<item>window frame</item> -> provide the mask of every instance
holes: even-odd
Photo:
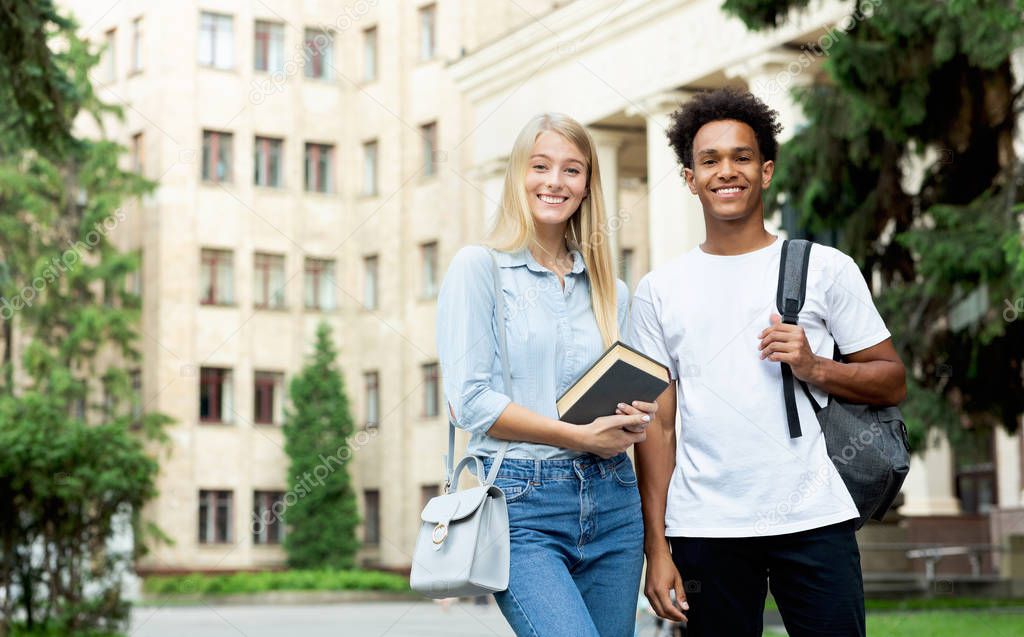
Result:
[[[363,284],[363,309],[368,310],[375,310],[380,308],[380,289],[379,280],[380,260],[378,254],[370,254],[363,257]]]
[[[436,298],[439,291],[438,268],[438,241],[434,240],[420,244],[421,259],[420,260],[420,269],[421,275],[420,294],[421,298],[427,300]]]
[[[202,136],[201,176],[204,183],[210,184],[233,183],[233,133],[209,129],[203,129]],[[224,177],[220,178],[217,174],[217,168],[220,164],[222,145],[224,150]]]
[[[276,503],[285,501],[285,492],[276,490],[253,490],[253,510],[252,541],[254,546],[270,546],[282,544],[287,533],[283,514],[286,507],[282,507],[281,516],[275,515],[274,510]],[[269,511],[271,515],[269,521],[264,521],[263,511]]]
[[[198,35],[198,44],[199,48],[197,60],[200,67],[222,70],[233,70],[235,66],[234,18],[232,14],[225,14],[212,11],[201,11]],[[223,49],[228,52],[229,59],[219,59],[218,52],[221,48],[218,44],[218,36],[228,38],[228,45]],[[209,51],[203,51],[204,39],[204,32],[209,32]],[[209,54],[208,61],[204,61],[204,52]],[[226,29],[221,28],[226,24]]]
[[[141,73],[144,69],[143,40],[144,35],[143,30],[143,16],[138,16],[132,20],[132,50],[130,70],[131,74]]]
[[[270,370],[255,370],[253,377],[253,423],[257,425],[269,425],[273,426],[282,424],[280,418],[283,397],[284,379],[284,373]]]
[[[379,34],[378,25],[374,25],[363,29],[362,56],[363,56],[362,75],[362,81],[368,83],[377,81],[379,78]]]
[[[304,261],[303,274],[303,305],[305,309],[323,312],[332,311],[337,308],[337,299],[334,293],[334,283],[337,264],[335,259],[325,259],[307,256]],[[311,304],[309,295],[310,277],[312,277],[313,299]],[[329,290],[329,295],[324,291]],[[324,303],[326,299],[330,303]]]
[[[199,544],[213,545],[232,543],[234,534],[234,502],[232,490],[214,489],[199,489],[199,505],[197,511],[198,532],[197,537]],[[223,537],[219,537],[218,530],[222,505],[225,510],[223,522],[224,532]],[[204,522],[204,507],[205,509],[205,525]]]
[[[441,401],[440,390],[440,373],[439,364],[435,361],[421,364],[421,370],[423,386],[423,400],[421,413],[424,418],[437,418],[440,414],[440,405]]]
[[[379,428],[380,424],[380,377],[379,370],[368,370],[363,372],[364,390],[364,428],[369,429]]]
[[[199,385],[198,417],[200,424],[231,424],[232,420],[225,417],[225,408],[234,409],[228,404],[233,404],[233,396],[229,396],[232,389],[230,385],[233,381],[232,369],[224,367],[204,367],[200,367]],[[208,392],[207,397],[207,415],[203,415],[203,392],[205,388]]]
[[[334,155],[334,145],[315,142],[306,142],[304,148],[304,188],[306,192],[314,192],[322,194],[334,194],[334,174],[335,170]]]
[[[364,544],[370,546],[379,546],[381,540],[380,529],[381,531],[380,508],[380,489],[365,489],[363,493],[364,505]],[[371,508],[371,501],[373,504]]]
[[[333,31],[322,29],[306,27],[303,32],[303,56],[304,62],[303,74],[305,78],[326,81],[331,80],[330,69],[333,65],[333,52],[335,35]],[[317,35],[324,35],[328,40],[325,52],[316,43]]]
[[[436,3],[431,3],[418,8],[418,60],[421,62],[428,62],[437,58],[437,7]]]
[[[380,149],[378,139],[372,139],[364,142],[362,146],[363,150],[363,174],[361,190],[362,196],[367,197],[379,196],[379,165]]]
[[[260,187],[278,189],[283,188],[283,138],[255,135],[254,140],[254,148],[253,157],[254,161],[253,184]],[[275,163],[275,152],[276,154],[276,171],[273,170]]]
[[[281,73],[284,69],[284,27],[281,22],[259,19],[254,21],[253,32],[253,71],[261,73]],[[259,67],[261,48],[263,59],[263,68]],[[273,66],[275,61],[280,63],[278,69]],[[275,51],[274,43],[279,44],[279,50]],[[275,53],[279,54],[279,60],[275,60]]]

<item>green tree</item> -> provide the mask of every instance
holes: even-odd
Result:
[[[779,151],[774,183],[768,197],[771,207],[793,214],[810,236],[837,230],[840,246],[857,259],[866,275],[878,273],[883,287],[878,302],[909,370],[909,395],[904,410],[918,446],[929,426],[943,427],[955,444],[965,440],[963,422],[978,430],[1002,423],[1012,432],[1024,407],[1020,359],[1024,347],[1024,257],[1021,229],[1021,170],[1012,144],[1022,97],[1011,68],[1011,54],[1023,44],[1022,0],[907,0],[899,2],[850,1],[851,15],[819,46],[806,47],[802,54],[825,58],[823,74],[794,94],[807,121]],[[809,6],[809,0],[725,0],[723,9],[740,17],[750,29],[772,29]],[[917,185],[908,166],[921,166],[924,178]]]
[[[9,633],[15,613],[29,627],[69,634],[123,629],[129,607],[121,598],[121,580],[156,530],[141,523],[141,507],[155,495],[156,462],[146,451],[147,440],[158,438],[166,417],[155,413],[140,415],[141,406],[133,397],[129,370],[140,358],[135,346],[141,299],[125,291],[125,278],[138,267],[138,255],[120,252],[108,237],[129,214],[121,205],[150,191],[153,184],[117,166],[124,149],[113,142],[76,137],[70,128],[78,116],[100,118],[120,111],[97,100],[87,77],[99,57],[76,35],[74,22],[59,15],[51,2],[0,1],[0,319],[3,355],[0,377],[0,636]],[[110,542],[120,524],[134,531],[135,546],[119,550]]]
[[[289,529],[284,541],[289,566],[296,568],[351,568],[359,545],[355,534],[359,519],[347,465],[352,453],[348,438],[353,434],[353,425],[342,377],[336,366],[336,355],[329,326],[322,322],[317,329],[312,361],[290,382],[290,395],[293,408],[289,409],[284,427],[286,453],[290,457],[289,492],[296,500],[289,502],[285,516]]]

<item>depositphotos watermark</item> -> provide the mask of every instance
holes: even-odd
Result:
[[[857,23],[869,18],[873,15],[877,8],[882,5],[883,0],[866,0],[858,3],[855,11],[841,20],[837,26],[830,27],[817,40],[814,44],[805,44],[800,47],[801,53],[797,58],[787,64],[784,69],[778,72],[769,80],[756,82],[755,92],[764,95],[773,95],[784,91],[789,88],[794,79],[810,67],[816,59],[829,56],[830,50],[839,40],[842,33],[850,31]]]
[[[96,223],[86,234],[83,240],[67,242],[68,249],[48,261],[39,274],[12,298],[0,297],[0,319],[9,320],[19,311],[31,306],[46,287],[55,282],[65,273],[74,268],[82,259],[83,254],[95,248],[109,232],[113,231],[126,217],[124,210],[119,208],[111,215]]]
[[[295,476],[295,485],[270,507],[259,512],[253,511],[250,527],[251,533],[259,533],[262,529],[276,521],[282,520],[286,509],[313,492],[316,488],[324,486],[326,479],[339,469],[343,468],[352,457],[354,452],[370,443],[378,434],[378,428],[358,431],[352,438],[330,455],[319,454],[320,463],[311,470]]]
[[[315,28],[318,33],[295,48],[295,54],[277,70],[270,73],[268,77],[252,80],[248,99],[253,105],[260,106],[270,94],[283,92],[288,79],[296,75],[312,62],[314,57],[318,58],[326,52],[331,53],[334,49],[334,35],[347,30],[369,13],[371,8],[379,4],[379,0],[359,0],[350,6],[345,7],[332,25],[323,24]],[[333,66],[333,60],[325,60],[324,63]]]

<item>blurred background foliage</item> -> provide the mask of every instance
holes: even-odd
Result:
[[[825,57],[823,74],[793,91],[807,121],[780,150],[769,202],[771,209],[784,211],[809,236],[838,236],[838,246],[853,256],[880,292],[877,302],[909,371],[909,397],[903,408],[918,451],[930,426],[944,429],[955,446],[970,446],[973,431],[1001,425],[1014,432],[1024,405],[1021,366],[1024,349],[1024,250],[1022,246],[1022,169],[1013,142],[1021,107],[1019,79],[1014,76],[1012,58],[1024,38],[1024,3],[1019,0],[900,0],[860,0],[850,3],[850,16],[839,25],[844,29],[828,49],[811,51]],[[723,7],[754,30],[776,28],[808,7],[810,0],[725,0]]]

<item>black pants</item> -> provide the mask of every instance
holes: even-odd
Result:
[[[783,535],[745,538],[669,538],[675,564],[682,576],[688,601],[688,636],[693,637],[760,637],[763,632],[764,603],[769,584],[790,637],[865,637],[865,615],[859,551],[855,538],[854,520],[816,529]]]

